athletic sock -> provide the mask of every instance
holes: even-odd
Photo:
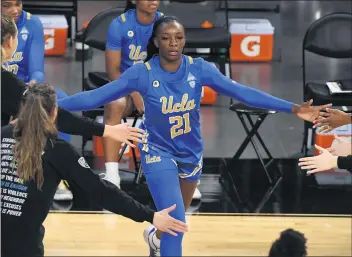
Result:
[[[106,162],[105,165],[106,170],[105,179],[119,187],[120,187],[120,183],[119,168],[119,163],[117,162]]]

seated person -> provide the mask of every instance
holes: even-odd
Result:
[[[44,82],[45,79],[44,74],[44,53],[45,49],[44,30],[40,19],[30,13],[23,10],[22,0],[1,0],[1,13],[11,17],[16,21],[17,31],[18,45],[16,50],[12,56],[5,65],[6,69],[16,75],[30,86],[37,82]],[[56,92],[58,99],[64,98],[68,95],[60,89],[56,89]],[[59,132],[59,137],[69,142],[71,139],[71,135]]]
[[[38,17],[34,16],[23,10],[22,0],[1,0],[2,10],[1,8],[2,13],[12,17],[16,22],[18,33],[18,46],[15,53],[13,54],[12,59],[7,62],[7,69],[17,75],[22,80],[31,85],[37,82],[44,82],[44,49],[45,51],[44,33],[42,24]]]

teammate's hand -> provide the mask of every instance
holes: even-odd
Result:
[[[332,155],[337,156],[347,156],[352,154],[352,144],[341,137],[338,137],[335,133],[334,135],[335,141],[336,139],[338,143],[333,145],[329,148],[327,149]]]
[[[139,113],[142,114],[144,113],[144,104],[142,96],[137,92],[133,92],[131,95],[131,97]]]
[[[313,102],[313,100],[309,100],[309,101],[303,104],[299,105],[294,105],[292,110],[297,116],[303,120],[307,121],[312,122],[318,118],[321,111],[332,106],[332,104],[328,104],[319,106],[312,106]]]
[[[103,137],[107,137],[117,141],[125,143],[134,148],[137,147],[132,143],[129,141],[137,142],[141,142],[145,139],[144,130],[141,129],[136,127],[130,127],[126,122],[122,124],[112,126],[110,125],[105,125],[105,129],[104,132]]]
[[[12,125],[15,125],[17,123],[18,119],[18,118],[13,120],[9,123]]]
[[[188,225],[181,221],[175,219],[169,215],[169,212],[173,211],[176,207],[176,203],[174,205],[168,208],[154,214],[153,223],[154,226],[159,230],[170,234],[174,236],[178,236],[176,235],[178,234],[173,231],[179,232],[183,232],[183,233],[188,231]]]
[[[321,147],[317,145],[314,147],[322,153],[319,156],[300,158],[299,160],[299,164],[297,165],[301,166],[301,169],[308,170],[307,174],[311,174],[315,173],[329,170],[333,168],[337,168],[337,156],[333,156],[328,150]]]
[[[32,86],[38,82],[34,80],[32,80],[26,84],[31,87]]]
[[[319,132],[322,133],[326,133],[331,131],[338,127],[352,123],[352,118],[349,114],[344,112],[340,110],[327,108],[325,112],[320,112],[319,117],[315,120],[313,121],[314,125],[313,128],[320,128]]]

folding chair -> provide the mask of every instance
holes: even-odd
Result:
[[[113,19],[117,17],[123,13],[123,8],[112,8],[103,11],[97,14],[89,23],[87,27],[83,32],[80,38],[82,45],[87,45],[94,49],[105,51],[105,49],[107,38],[107,34],[109,26]],[[88,72],[88,76],[85,78],[85,59],[81,57],[82,71],[82,91],[93,90],[106,84],[110,82],[109,81],[108,76],[106,72],[94,71]],[[96,119],[97,116],[104,114],[104,107],[102,106],[97,109],[83,112],[83,115],[92,119]],[[133,171],[136,175],[136,179],[140,171],[139,166],[135,149],[132,148],[133,159],[135,166],[135,171]],[[133,117],[133,122],[132,126],[135,126],[138,120],[138,119],[142,117],[138,112],[134,112],[130,115]],[[82,152],[84,155],[84,150],[87,142],[93,138],[82,137]],[[121,149],[118,160],[120,161],[127,147],[126,143]],[[127,116],[123,121],[127,122]],[[132,171],[127,170],[123,171],[131,172]]]
[[[348,13],[332,13],[322,17],[311,24],[307,30],[304,37],[302,47],[302,61],[303,83],[303,96],[304,102],[312,98],[315,105],[321,105],[331,103],[335,106],[352,106],[352,95],[350,94],[345,95],[341,94],[337,95],[331,95],[328,88],[324,82],[318,82],[306,81],[306,51],[320,56],[328,58],[345,59],[350,58],[352,61],[352,14]],[[311,123],[305,121],[304,128],[304,137],[301,150],[306,156],[313,143],[313,131]],[[347,80],[351,81],[352,77],[347,78]]]
[[[237,189],[233,178],[231,174],[233,167],[236,167],[236,163],[240,158],[243,153],[249,144],[250,142],[254,149],[260,163],[261,167],[265,173],[267,179],[270,186],[260,202],[257,206],[254,211],[259,213],[265,204],[270,198],[280,184],[282,180],[282,174],[270,152],[266,146],[263,139],[259,134],[258,131],[260,127],[268,116],[277,113],[277,111],[260,109],[260,108],[251,107],[241,103],[235,103],[230,105],[230,110],[236,112],[236,113],[244,128],[247,135],[246,137],[228,164],[228,169],[224,172],[227,172],[226,177],[229,178],[231,183],[229,183],[232,191],[236,192],[239,203],[241,205],[243,204],[241,197]],[[265,152],[267,156],[266,161],[261,154],[258,146],[254,139],[257,138],[261,147]],[[270,174],[269,169],[270,167],[273,168],[274,174]],[[256,121],[253,121],[252,117],[256,117]]]

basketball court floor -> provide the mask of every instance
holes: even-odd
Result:
[[[236,115],[229,110],[229,98],[220,97],[215,105],[201,107],[202,129],[205,151],[204,170],[199,188],[202,194],[202,199],[193,202],[187,217],[191,230],[185,237],[184,256],[266,256],[270,246],[283,229],[294,228],[304,233],[308,239],[308,248],[309,256],[352,256],[351,244],[352,240],[351,230],[352,196],[351,187],[338,185],[326,187],[319,186],[314,176],[307,176],[297,167],[297,158],[300,154],[304,123],[291,115],[276,114],[266,119],[259,132],[274,157],[283,176],[282,182],[269,199],[261,204],[261,200],[271,188],[252,148],[248,148],[244,153],[241,161],[236,164],[234,175],[235,184],[240,196],[240,201],[234,199],[234,192],[225,190],[224,185],[219,182],[219,174],[224,170],[224,165],[235,153],[246,136],[245,132]],[[54,202],[51,213],[45,222],[46,231],[45,244],[47,256],[145,256],[149,253],[141,233],[147,224],[139,224],[109,213],[105,213],[81,194],[73,189],[74,200],[67,202]],[[330,12],[351,11],[351,1],[283,1],[280,17],[281,25],[281,60],[268,63],[233,63],[232,79],[247,84],[279,97],[298,103],[302,102],[301,46],[304,34],[309,25],[316,19]],[[74,52],[71,48],[65,58],[46,58],[45,65],[47,79],[52,85],[72,94],[81,91],[81,63],[74,61]],[[310,56],[311,63],[309,76],[320,80],[350,76],[352,61],[328,60]],[[79,1],[79,26],[103,9],[113,6],[121,5],[121,1]],[[152,205],[148,191],[144,183],[136,186],[132,183],[134,175],[129,173],[122,173],[122,188],[143,203]],[[87,62],[88,70],[104,70],[104,54],[94,51],[93,59]],[[99,173],[103,172],[105,162],[100,158],[88,158],[89,164]],[[81,148],[81,137],[73,137],[73,143],[77,148]],[[128,161],[120,163],[121,168],[131,167]]]

